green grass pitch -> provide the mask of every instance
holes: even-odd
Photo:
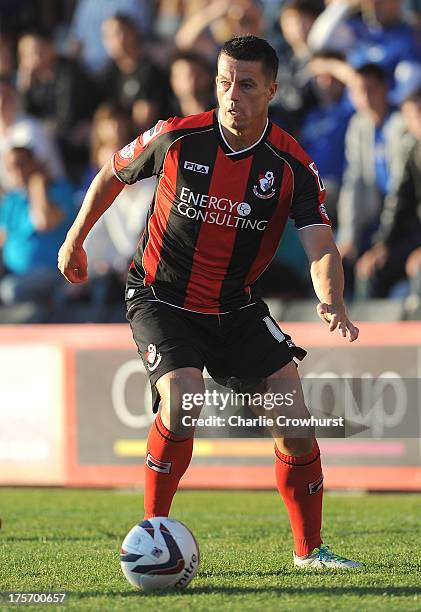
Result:
[[[297,572],[292,566],[292,541],[285,509],[275,492],[236,492],[182,491],[177,494],[171,515],[186,523],[197,537],[201,551],[201,562],[198,574],[188,588],[180,593],[145,595],[135,591],[126,581],[119,567],[119,547],[126,533],[141,517],[142,499],[139,493],[121,491],[41,489],[4,489],[0,490],[0,514],[3,520],[0,535],[0,591],[67,591],[68,597],[64,610],[172,612],[190,610],[196,612],[225,611],[306,611],[335,610],[392,611],[421,610],[420,495],[325,495],[324,538],[338,553],[364,562],[367,568],[346,573],[337,571]],[[50,610],[55,606],[36,605],[25,609]],[[18,606],[7,606],[3,600],[0,610],[13,610]]]

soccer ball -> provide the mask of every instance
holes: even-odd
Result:
[[[176,520],[165,517],[154,517],[136,525],[131,529],[123,541],[120,556],[122,570],[128,581],[137,588],[142,588],[146,593],[155,590],[173,589],[178,590],[186,587],[196,574],[199,563],[199,551],[197,543],[191,531],[183,524]]]

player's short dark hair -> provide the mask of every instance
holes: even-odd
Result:
[[[316,18],[320,15],[323,10],[323,8],[319,2],[312,0],[287,0],[282,6],[280,13],[282,13],[288,10],[294,10],[301,13],[304,13],[313,17]]]
[[[265,40],[253,35],[241,35],[233,38],[225,42],[220,51],[218,58],[223,54],[237,60],[250,61],[262,61],[263,71],[271,80],[275,80],[278,70],[279,61],[276,53],[273,47]]]
[[[373,63],[367,63],[357,68],[356,69],[356,73],[361,76],[366,77],[372,78],[376,80],[383,85],[387,85],[388,81],[387,75],[383,68],[379,64]]]

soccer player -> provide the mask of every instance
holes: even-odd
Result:
[[[148,436],[145,476],[145,518],[168,515],[179,482],[191,461],[194,429],[180,429],[182,394],[204,393],[203,372],[204,365],[213,378],[245,390],[252,380],[260,379],[266,390],[286,391],[295,385],[294,417],[308,416],[294,358],[302,359],[306,353],[279,328],[259,296],[256,283],[274,256],[288,216],[293,218],[310,261],[313,284],[320,302],[316,312],[330,327],[352,343],[358,336],[358,330],[348,319],[343,300],[343,271],[324,206],[325,189],[315,164],[287,133],[270,122],[267,117],[268,105],[276,91],[277,55],[265,40],[249,35],[228,40],[220,51],[216,81],[219,109],[187,117],[161,121],[114,155],[93,180],[78,215],[59,253],[59,268],[69,282],[78,283],[87,280],[87,257],[82,245],[90,229],[126,184],[157,174],[158,182],[145,229],[129,271],[126,295],[129,317],[135,341],[151,382],[155,411],[162,405]],[[334,554],[321,543],[321,526],[323,478],[318,444],[313,435],[306,437],[284,437],[274,430],[276,482],[289,514],[294,541],[294,564],[298,567],[354,568],[362,565]]]

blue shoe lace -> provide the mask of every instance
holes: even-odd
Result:
[[[317,550],[318,550],[317,558],[321,561],[328,560],[332,561],[333,560],[341,562],[345,562],[349,560],[345,558],[335,554],[330,550],[329,551],[329,546],[326,546],[320,545]]]

